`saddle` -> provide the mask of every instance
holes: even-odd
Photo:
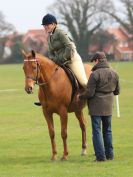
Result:
[[[66,73],[72,85],[72,90],[71,101],[71,103],[73,99],[77,92],[79,92],[79,91],[82,87],[80,84],[72,71],[68,66],[64,65],[60,65],[60,67],[62,67]]]

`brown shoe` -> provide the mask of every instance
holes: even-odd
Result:
[[[109,157],[105,159],[109,160],[113,160],[115,158],[113,157]]]
[[[105,159],[95,159],[94,162],[105,162],[107,160]]]

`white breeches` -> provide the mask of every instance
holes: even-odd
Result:
[[[77,52],[76,49],[74,53],[74,54],[71,60],[71,63],[69,64],[68,65],[71,70],[72,70],[80,84],[84,87],[86,86],[88,81],[85,71],[82,60],[80,56]]]

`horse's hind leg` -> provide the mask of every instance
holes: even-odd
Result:
[[[61,128],[61,136],[63,140],[63,144],[64,148],[63,156],[62,156],[61,160],[67,160],[68,153],[67,140],[67,127],[68,117],[66,108],[65,107],[60,110],[60,114]]]
[[[79,121],[80,126],[82,133],[82,150],[81,155],[86,155],[86,129],[84,117],[83,113],[80,109],[79,111],[76,111],[75,114]]]
[[[55,136],[54,125],[53,119],[53,115],[54,114],[43,111],[45,118],[46,119],[49,131],[50,139],[51,139],[52,151],[52,155],[51,160],[56,160],[57,151],[56,150]]]

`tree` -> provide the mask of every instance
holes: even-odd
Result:
[[[97,45],[98,46],[98,50],[101,51],[103,51],[107,44],[108,45],[110,43],[114,42],[115,40],[113,35],[108,33],[108,32],[102,29],[100,29],[92,36],[91,41],[91,45]]]
[[[23,44],[22,41],[23,36],[21,35],[16,35],[13,39],[13,41],[12,39],[13,44],[11,48],[11,51],[12,53],[8,60],[8,63],[20,63],[24,60],[23,59],[21,52],[22,49],[25,49]]]
[[[14,32],[14,28],[13,25],[9,24],[11,23],[6,22],[5,17],[1,11],[0,12],[0,60],[2,60],[2,58],[4,51],[5,44],[7,39],[6,35],[11,32]]]
[[[105,14],[103,17],[103,14],[101,12],[101,8],[104,4],[105,7],[107,5],[102,3],[104,2],[101,0],[66,0],[57,0],[52,7],[52,9],[56,9],[56,12],[53,12],[57,15],[56,16],[60,18],[60,23],[67,27],[71,34],[76,44],[77,48],[78,51],[83,59],[87,59],[88,57],[88,50],[90,42],[90,40],[93,34],[102,24],[105,19]]]
[[[2,58],[4,53],[4,49],[5,45],[7,39],[4,37],[3,36],[0,40],[0,61]]]
[[[0,37],[2,37],[7,34],[11,32],[15,32],[13,31],[15,30],[13,25],[7,22],[6,23],[5,17],[1,11],[0,14]]]
[[[133,0],[119,0],[119,8],[121,7],[121,10],[118,9],[118,6],[117,8],[114,4],[109,10],[104,8],[102,9],[103,11],[104,12],[112,17],[122,26],[126,29],[129,34],[131,34],[132,38],[133,41]]]

